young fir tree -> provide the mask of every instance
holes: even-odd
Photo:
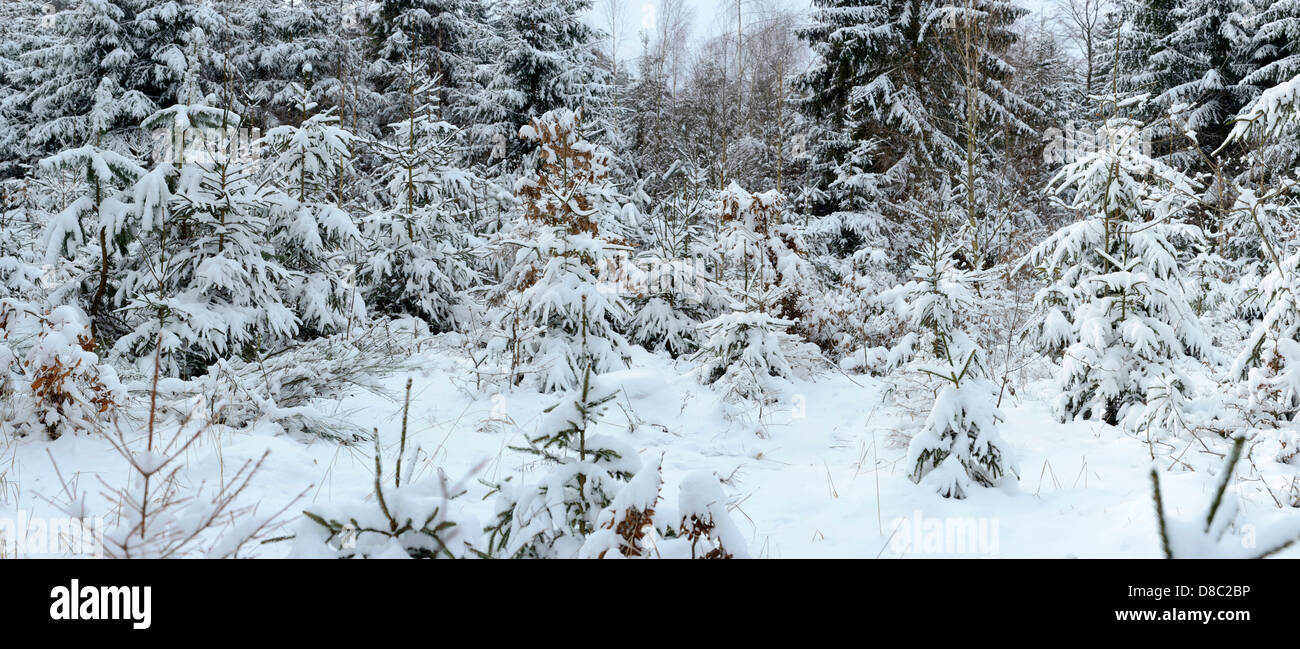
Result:
[[[366,288],[367,303],[373,310],[393,314],[408,314],[422,317],[436,330],[449,330],[468,325],[474,304],[466,292],[478,277],[471,254],[471,235],[457,218],[475,189],[472,175],[454,166],[460,135],[454,126],[438,118],[437,84],[425,74],[423,64],[410,60],[401,66],[406,88],[406,118],[392,125],[391,139],[375,143],[375,152],[381,163],[379,173],[387,193],[385,209],[375,211],[365,219],[366,260],[359,269],[359,279]]]
[[[578,114],[556,109],[520,128],[520,137],[536,143],[535,168],[516,182],[516,194],[522,205],[522,214],[500,243],[502,250],[514,260],[490,299],[494,307],[491,318],[497,334],[492,350],[507,361],[515,384],[529,374],[543,392],[572,389],[582,383],[588,357],[596,374],[626,366],[627,344],[617,327],[628,317],[625,303],[615,291],[598,283],[597,270],[617,249],[602,237],[602,228],[614,218],[609,209],[618,195],[608,179],[609,157],[604,150],[584,139]]]
[[[711,216],[713,203],[706,172],[703,168],[673,163],[663,179],[676,188],[640,222],[640,238],[646,241],[646,250],[633,261],[621,261],[619,283],[628,295],[632,313],[625,327],[629,339],[650,351],[666,351],[675,357],[694,351],[702,341],[700,325],[730,306],[731,298],[726,288],[711,271],[720,263]]]
[[[338,193],[339,175],[345,173],[352,157],[351,149],[356,136],[341,126],[333,108],[314,113],[317,105],[301,84],[293,83],[290,90],[298,97],[299,124],[279,126],[268,130],[262,139],[271,156],[264,172],[279,190],[271,206],[268,232],[280,263],[289,271],[288,280],[280,286],[282,300],[297,316],[303,333],[311,335],[341,331],[365,312],[363,296],[359,295],[349,261],[362,236]]]
[[[912,481],[930,487],[944,497],[961,499],[971,494],[973,487],[991,487],[1016,474],[1016,468],[999,435],[998,426],[1005,418],[995,406],[996,390],[989,380],[984,353],[962,326],[978,305],[974,292],[975,286],[988,278],[984,273],[961,268],[958,259],[963,248],[934,238],[920,252],[911,281],[881,294],[880,301],[892,305],[909,330],[889,352],[890,366],[904,367],[940,384],[938,394],[921,430],[911,439],[907,463]]]
[[[12,182],[0,187],[0,285],[8,287],[10,297],[20,300],[42,302],[54,287],[54,278],[40,267],[44,254],[39,245],[41,231],[44,226],[45,214],[34,207],[23,195],[16,192],[17,183]]]
[[[51,219],[46,230],[46,264],[54,264],[60,258],[68,258],[83,276],[82,294],[77,301],[83,302],[88,312],[92,336],[104,343],[121,332],[110,324],[109,299],[113,290],[115,254],[123,251],[131,236],[126,217],[127,207],[123,190],[144,174],[144,170],[135,160],[99,146],[97,138],[90,143],[58,153],[41,161],[40,168],[48,173],[70,172],[84,178],[84,193]],[[108,100],[107,92],[99,97]]]
[[[239,117],[229,111],[201,105],[176,104],[148,118],[143,127],[167,133],[174,145],[169,157],[147,179],[137,195],[159,203],[157,210],[141,209],[138,252],[124,266],[125,274],[117,299],[123,311],[134,316],[135,329],[117,342],[116,351],[129,359],[150,359],[161,339],[160,357],[170,370],[186,377],[201,372],[213,361],[285,342],[297,332],[297,318],[281,301],[280,288],[291,281],[265,236],[268,225],[266,214],[272,200],[272,189],[254,179],[256,169],[238,136]]]
[[[1241,387],[1248,404],[1247,422],[1261,429],[1275,431],[1289,438],[1282,445],[1290,456],[1295,455],[1300,438],[1297,434],[1296,416],[1300,409],[1300,344],[1296,341],[1300,333],[1300,310],[1297,301],[1296,273],[1300,271],[1300,253],[1288,257],[1259,283],[1258,290],[1261,298],[1267,306],[1262,319],[1255,324],[1231,368],[1233,378],[1241,382]]]
[[[813,336],[817,322],[814,297],[820,294],[810,266],[800,255],[801,241],[796,230],[781,222],[785,197],[774,190],[753,195],[734,183],[718,193],[712,212],[721,230],[715,242],[723,263],[720,271],[733,299],[731,310],[701,324],[704,339],[695,358],[702,360],[701,379],[707,384],[719,383],[729,395],[743,399],[772,400],[782,393],[780,380],[794,376],[789,356],[801,342],[791,331]]]
[[[1177,367],[1184,357],[1198,357],[1209,351],[1209,343],[1186,299],[1183,251],[1203,242],[1201,229],[1179,221],[1179,213],[1194,197],[1194,187],[1184,175],[1142,153],[1140,124],[1115,116],[1099,132],[1099,148],[1066,165],[1053,182],[1059,193],[1073,192],[1072,206],[1085,214],[1084,220],[1065,226],[1032,249],[1027,257],[1050,282],[1036,295],[1036,303],[1045,313],[1031,335],[1035,346],[1061,362],[1055,410],[1059,419],[1094,418],[1114,425],[1130,414],[1139,415],[1151,389],[1182,389]]]
[[[489,550],[493,555],[508,557],[571,558],[576,557],[589,535],[597,532],[597,523],[604,508],[610,505],[640,467],[640,461],[634,451],[613,439],[593,433],[599,419],[617,393],[604,384],[594,373],[598,351],[590,344],[598,339],[589,335],[585,323],[590,320],[584,316],[575,351],[583,368],[580,385],[564,394],[557,404],[548,409],[536,435],[528,439],[528,446],[511,448],[542,458],[550,467],[545,476],[533,484],[512,484],[508,481],[494,486],[499,494],[496,520],[486,528]]]

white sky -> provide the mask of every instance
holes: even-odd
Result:
[[[734,29],[735,19],[735,0],[686,0],[694,15],[694,29],[693,40],[697,41],[716,34]],[[624,23],[624,35],[620,37],[620,59],[625,61],[634,59],[640,52],[639,30],[653,26],[658,0],[615,0],[623,4],[626,15]],[[1014,0],[1037,14],[1055,7],[1057,0]],[[588,18],[590,23],[604,30],[608,29],[603,13],[603,3],[607,0],[594,0],[595,5]],[[779,0],[783,5],[805,12],[811,7],[811,0]]]

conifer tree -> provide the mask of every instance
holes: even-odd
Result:
[[[46,230],[46,264],[53,264],[60,257],[69,259],[84,273],[82,300],[85,304],[92,336],[104,343],[121,332],[109,325],[108,304],[113,288],[115,255],[123,251],[130,238],[126,215],[128,209],[124,190],[144,174],[144,170],[135,160],[98,145],[98,139],[86,145],[68,149],[41,161],[40,167],[47,172],[70,171],[84,178],[84,193],[51,219]]]
[[[628,339],[652,351],[664,350],[677,357],[692,351],[702,342],[700,324],[730,307],[732,298],[712,270],[723,262],[716,245],[712,193],[707,187],[707,178],[703,168],[674,164],[665,175],[665,182],[676,186],[674,192],[658,203],[640,224],[639,236],[645,240],[647,250],[632,260],[623,258],[617,267],[620,285],[629,295],[632,314],[626,326]]]
[[[138,58],[130,26],[134,16],[127,12],[125,3],[113,0],[86,0],[54,15],[51,25],[56,31],[56,38],[24,54],[15,73],[25,91],[11,98],[9,110],[25,128],[26,145],[37,155],[49,155],[59,150],[93,142],[106,149],[126,153],[125,145],[131,141],[134,127],[156,109],[153,100],[137,87]]]
[[[987,153],[987,140],[968,140],[972,118],[986,127],[1032,133],[1022,116],[1035,110],[1004,84],[1013,71],[1002,53],[1016,38],[1010,27],[1025,11],[1000,0],[974,0],[967,2],[886,2],[875,0],[817,0],[811,23],[798,32],[814,48],[814,63],[798,82],[806,95],[799,108],[815,126],[809,145],[814,186],[810,211],[819,222],[810,227],[841,257],[877,244],[885,233],[896,254],[929,236],[915,228],[914,212],[941,197],[941,184],[961,175],[972,157]]]
[[[1062,362],[1058,381],[1061,393],[1054,407],[1062,421],[1076,417],[1095,418],[1116,425],[1128,414],[1138,415],[1149,390],[1168,385],[1182,389],[1176,364],[1185,357],[1198,357],[1209,351],[1209,343],[1185,297],[1183,251],[1204,241],[1202,230],[1178,219],[1196,194],[1193,184],[1184,175],[1140,152],[1141,125],[1132,120],[1114,116],[1100,131],[1100,149],[1066,165],[1053,182],[1058,191],[1074,193],[1072,203],[1086,218],[1062,228],[1032,249],[1027,258],[1050,282],[1035,299],[1045,314],[1033,333],[1033,343]]]
[[[592,373],[597,360],[584,325],[577,342],[583,368],[580,385],[563,395],[560,401],[547,410],[537,434],[528,439],[528,446],[514,449],[542,458],[549,466],[547,474],[534,484],[513,485],[508,482],[495,486],[500,493],[496,521],[487,528],[490,550],[502,557],[571,558],[576,556],[588,536],[596,532],[596,524],[603,509],[608,506],[640,467],[640,460],[630,448],[613,439],[593,433],[600,417],[617,394]]]
[[[923,247],[913,268],[914,279],[880,295],[880,300],[893,306],[909,330],[889,352],[892,367],[905,367],[939,384],[937,397],[921,429],[910,442],[907,463],[912,481],[930,487],[945,497],[960,499],[967,497],[974,487],[994,487],[1017,471],[997,431],[1005,416],[995,407],[996,391],[989,381],[984,352],[963,328],[977,303],[973,288],[988,277],[984,272],[959,269],[957,260],[962,248],[935,238]]]
[[[474,63],[478,55],[473,46],[485,37],[488,18],[485,5],[479,0],[382,0],[368,20],[371,43],[368,51],[377,59],[378,72],[387,88],[391,106],[400,114],[404,113],[408,62],[419,61],[424,76],[434,81],[436,88],[435,117],[439,120],[451,120],[452,114],[444,112],[453,98],[459,99],[461,92],[475,92]]]
[[[1206,152],[1216,150],[1227,134],[1229,119],[1259,91],[1243,81],[1255,65],[1249,54],[1254,28],[1244,14],[1254,11],[1248,0],[1188,0],[1172,4],[1161,1],[1145,3],[1133,18],[1140,25],[1149,25],[1150,32],[1143,34],[1152,41],[1141,54],[1132,50],[1136,65],[1126,84],[1128,92],[1150,94],[1143,116],[1149,121],[1158,121],[1154,129],[1156,155],[1161,156],[1176,153],[1173,159],[1183,168],[1202,167],[1201,155],[1186,150],[1191,145],[1201,146]],[[1188,131],[1194,132],[1195,142],[1188,141]]]
[[[437,83],[425,74],[422,64],[409,60],[400,67],[406,79],[406,117],[393,125],[391,139],[375,143],[375,151],[381,162],[380,173],[387,195],[384,209],[378,210],[365,219],[366,261],[360,266],[359,279],[367,288],[367,303],[378,312],[418,315],[439,330],[467,326],[474,305],[465,292],[479,277],[469,250],[473,239],[457,218],[475,189],[475,178],[454,166],[459,140],[459,130],[438,118]]]
[[[297,331],[297,319],[281,300],[280,289],[292,280],[266,239],[268,209],[273,200],[273,190],[254,178],[256,171],[238,135],[239,117],[229,111],[202,105],[176,104],[150,117],[143,125],[147,129],[166,132],[177,146],[136,191],[147,200],[141,205],[138,253],[123,265],[125,274],[117,299],[124,312],[134,315],[134,330],[117,342],[116,351],[129,358],[152,358],[155,345],[162,341],[160,358],[171,371],[186,377],[199,372],[219,358],[242,355],[257,347],[271,348],[290,339]],[[157,201],[157,209],[149,210],[147,205]]]
[[[799,233],[781,221],[785,197],[774,190],[752,195],[734,182],[716,195],[713,215],[722,230],[715,241],[723,264],[720,268],[732,298],[731,309],[700,325],[703,341],[695,358],[703,362],[700,378],[707,384],[718,383],[729,396],[762,401],[778,399],[782,393],[780,380],[795,376],[789,356],[800,346],[795,331],[812,337],[818,322],[810,296],[817,294],[816,278],[800,253]]]
[[[508,361],[515,384],[523,380],[525,371],[535,374],[536,385],[544,392],[571,389],[579,385],[586,370],[582,355],[589,355],[593,373],[604,373],[625,365],[627,344],[617,327],[627,318],[627,307],[612,287],[599,285],[597,274],[602,263],[618,249],[603,238],[603,229],[613,221],[612,209],[618,196],[608,179],[609,154],[584,139],[579,115],[566,109],[547,113],[520,128],[520,137],[536,144],[535,168],[516,182],[516,194],[522,204],[522,213],[512,229],[504,234],[499,244],[512,263],[490,300],[494,307],[492,318],[497,335],[493,350]]]
[[[585,22],[582,16],[591,6],[591,0],[506,0],[497,6],[491,32],[475,45],[483,57],[475,73],[477,79],[475,90],[464,95],[461,107],[462,119],[473,124],[472,131],[482,157],[506,162],[509,171],[535,146],[530,140],[512,137],[517,128],[554,110],[581,111],[587,135],[594,138],[605,135],[612,126],[610,111],[611,93],[609,73],[598,61],[596,53],[599,45],[596,31]]]
[[[351,148],[356,136],[342,127],[333,107],[319,112],[311,95],[301,84],[291,83],[290,91],[297,96],[298,125],[283,125],[268,130],[262,138],[270,156],[263,173],[279,188],[270,207],[269,233],[276,253],[289,275],[280,290],[283,302],[293,310],[300,322],[300,333],[317,334],[341,331],[365,312],[364,300],[357,289],[354,272],[347,267],[362,237],[337,190],[340,175],[346,172],[352,156]]]

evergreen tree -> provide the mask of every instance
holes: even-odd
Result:
[[[355,4],[328,2],[282,2],[278,0],[240,0],[226,5],[235,34],[228,56],[248,105],[236,104],[231,108],[250,116],[252,122],[269,126],[297,123],[301,118],[301,97],[297,87],[303,87],[325,109],[334,108],[339,122],[343,120],[338,104],[346,85],[352,88],[352,95],[362,94],[354,82],[346,82],[344,65],[351,63],[350,57],[357,49],[352,42],[361,31]],[[353,97],[354,103],[370,97]]]
[[[693,351],[702,340],[700,325],[729,307],[732,300],[726,288],[709,269],[717,269],[722,261],[717,248],[712,216],[713,201],[703,169],[674,164],[665,175],[664,181],[677,189],[658,204],[640,224],[640,237],[646,241],[645,251],[634,259],[620,258],[617,267],[620,283],[629,296],[632,314],[626,325],[628,339],[652,351],[663,350],[677,356]]]
[[[1198,145],[1208,152],[1216,150],[1229,130],[1228,120],[1258,91],[1242,81],[1254,68],[1249,53],[1254,30],[1243,13],[1251,12],[1249,0],[1190,0],[1169,4],[1162,0],[1146,4],[1133,16],[1138,26],[1149,26],[1150,30],[1140,35],[1153,39],[1126,84],[1128,92],[1143,92],[1152,96],[1145,110],[1146,120],[1161,121],[1154,130],[1156,154],[1161,155],[1184,150],[1172,159],[1184,167],[1201,167],[1203,162],[1199,154],[1185,151],[1191,145]],[[1188,142],[1186,133],[1195,132],[1195,142]],[[1139,56],[1137,48],[1131,48],[1132,55]]]
[[[819,322],[811,296],[818,294],[816,280],[806,260],[800,256],[798,233],[781,222],[785,197],[774,190],[753,195],[734,183],[717,193],[713,212],[721,231],[715,240],[722,262],[720,271],[732,297],[730,310],[700,325],[703,341],[695,358],[703,363],[700,377],[705,384],[717,384],[728,397],[766,402],[781,398],[783,381],[795,376],[791,358],[801,343],[792,332],[796,331],[810,337],[816,335]]]
[[[195,104],[205,101],[216,92],[224,62],[223,53],[217,49],[231,39],[230,26],[220,9],[212,0],[165,1],[131,0],[137,7],[131,27],[133,46],[140,60],[139,87],[158,107],[166,107],[176,103]]]
[[[281,290],[282,301],[297,314],[302,333],[315,334],[341,331],[365,312],[363,297],[359,295],[350,262],[362,236],[337,190],[340,176],[351,162],[351,147],[356,137],[340,125],[334,108],[316,112],[317,105],[308,91],[298,83],[291,83],[290,91],[298,98],[299,124],[278,126],[267,131],[262,139],[271,156],[263,172],[279,188],[270,207],[269,234],[277,256],[289,275]]]
[[[496,521],[487,527],[489,548],[494,554],[505,557],[574,558],[590,535],[594,533],[602,510],[611,504],[640,466],[640,460],[631,449],[611,438],[593,434],[599,419],[617,393],[604,385],[593,373],[596,360],[584,337],[578,341],[584,368],[580,384],[562,397],[561,401],[547,410],[537,435],[530,437],[528,446],[514,449],[542,458],[551,466],[547,474],[534,484],[513,485],[508,482],[494,486],[499,493]]]
[[[32,150],[23,125],[29,123],[30,113],[21,105],[32,78],[23,74],[24,65],[23,58],[27,53],[51,45],[51,39],[58,37],[55,32],[56,8],[51,4],[37,0],[16,0],[0,4],[0,178],[14,177],[23,174],[24,163],[38,157],[38,153]]]
[[[1060,192],[1073,192],[1073,207],[1085,214],[1084,220],[1065,226],[1033,248],[1027,258],[1051,283],[1036,295],[1036,302],[1045,312],[1032,334],[1036,347],[1061,361],[1056,412],[1059,418],[1092,417],[1114,424],[1139,411],[1132,407],[1146,403],[1148,391],[1169,385],[1182,390],[1177,367],[1182,358],[1209,353],[1209,343],[1187,301],[1184,289],[1183,251],[1203,243],[1203,232],[1177,218],[1194,197],[1194,187],[1184,175],[1140,152],[1140,125],[1132,120],[1115,117],[1099,132],[1101,148],[1065,166],[1053,183]]]
[[[36,155],[49,155],[61,149],[91,143],[123,154],[134,137],[133,129],[155,110],[155,103],[136,86],[140,73],[130,27],[131,16],[124,9],[122,3],[111,0],[86,0],[54,15],[52,23],[57,37],[22,55],[19,69],[14,71],[18,84],[26,90],[11,97],[7,110],[25,130],[26,145]]]
[[[536,372],[536,385],[544,392],[571,389],[579,385],[589,360],[593,373],[605,373],[626,365],[627,345],[617,328],[626,318],[626,305],[615,292],[598,284],[597,271],[616,249],[602,237],[603,227],[612,221],[611,207],[617,193],[608,181],[609,158],[606,152],[584,139],[578,114],[566,109],[546,113],[520,129],[520,137],[536,143],[535,169],[517,181],[516,192],[523,210],[513,229],[505,233],[500,246],[514,261],[489,299],[495,308],[492,317],[498,335],[493,350],[508,360],[515,384],[523,380],[523,371]]]
[[[531,150],[531,142],[512,137],[516,129],[553,110],[581,111],[587,133],[592,137],[601,136],[610,126],[611,79],[597,59],[598,35],[582,18],[591,5],[590,0],[506,0],[497,6],[491,32],[474,46],[485,57],[476,70],[477,90],[464,96],[460,108],[464,120],[473,124],[472,131],[480,158],[504,158],[508,170]]]
[[[121,332],[109,322],[108,302],[115,276],[113,272],[114,254],[123,252],[131,237],[126,217],[128,208],[123,190],[143,175],[144,171],[136,161],[92,143],[66,150],[40,161],[40,168],[48,173],[71,172],[84,180],[84,193],[49,221],[46,232],[46,264],[54,264],[58,258],[68,258],[83,276],[81,294],[78,300],[84,304],[88,313],[91,333],[98,340],[105,342]],[[100,96],[103,101],[112,101],[107,92]]]
[[[970,163],[986,152],[988,144],[977,135],[982,124],[1031,132],[1021,116],[1033,109],[1004,85],[1013,71],[1001,54],[1016,39],[1009,26],[1026,11],[1004,1],[980,0],[956,4],[917,0],[817,0],[811,24],[798,32],[814,49],[814,63],[798,82],[805,94],[800,110],[816,124],[809,149],[815,186],[812,211],[819,222],[810,229],[831,240],[831,247],[842,257],[876,242],[882,233],[888,234],[893,254],[929,236],[915,229],[913,214],[939,194],[943,181],[970,176],[965,183],[975,183]]]
[[[1258,270],[1268,269],[1257,285],[1250,288],[1261,311],[1231,368],[1231,375],[1245,397],[1247,424],[1266,431],[1280,448],[1279,461],[1286,461],[1295,456],[1300,434],[1295,425],[1300,399],[1300,346],[1296,342],[1300,329],[1300,304],[1297,300],[1296,274],[1300,271],[1300,254],[1296,248],[1295,225],[1299,206],[1294,197],[1294,179],[1283,174],[1282,180],[1256,174],[1256,185],[1241,192],[1232,215],[1233,247]],[[1300,74],[1267,90],[1253,103],[1242,110],[1228,141],[1252,145],[1249,161],[1252,167],[1268,167],[1279,160],[1274,151],[1290,148],[1300,122],[1296,114],[1300,104]],[[1293,150],[1280,159],[1294,159]]]
[[[880,300],[893,306],[909,330],[889,352],[891,366],[907,368],[940,383],[938,394],[921,430],[910,441],[907,463],[912,481],[930,487],[946,498],[966,498],[976,486],[991,487],[1017,472],[997,431],[1005,416],[994,406],[996,391],[989,381],[984,353],[962,326],[977,304],[973,288],[988,278],[984,273],[958,268],[959,247],[936,239],[923,247],[913,268],[914,280],[881,294]]]
[[[124,264],[125,275],[116,300],[127,314],[134,314],[135,329],[117,342],[116,351],[128,358],[150,358],[161,339],[160,357],[171,371],[187,377],[200,372],[215,360],[281,344],[297,333],[297,317],[281,302],[280,289],[292,281],[265,237],[273,189],[255,180],[255,169],[237,136],[239,119],[235,114],[208,106],[178,104],[152,115],[143,125],[148,129],[168,131],[180,146],[147,179],[137,193],[158,204],[156,211],[142,210],[137,253]]]
[[[392,139],[376,143],[382,181],[388,193],[385,209],[375,211],[365,220],[366,262],[360,267],[359,278],[367,288],[367,302],[375,311],[420,316],[438,329],[453,329],[469,325],[473,304],[465,292],[479,278],[470,254],[471,236],[456,217],[475,189],[473,177],[453,165],[459,146],[459,130],[437,117],[437,86],[424,72],[423,65],[410,60],[401,67],[406,77],[406,119],[391,125]]]
[[[1268,87],[1285,81],[1300,74],[1300,0],[1254,0],[1249,6],[1248,24],[1255,26],[1253,42],[1253,62],[1258,67],[1244,78],[1242,82],[1261,87]]]
[[[407,75],[405,68],[409,61],[420,61],[424,76],[434,80],[437,86],[436,116],[439,120],[450,119],[451,115],[442,113],[451,100],[462,92],[474,92],[474,44],[484,39],[488,20],[486,8],[480,0],[382,0],[369,19],[371,44],[369,50],[377,61],[378,73],[389,92],[390,105],[400,113],[405,101]]]

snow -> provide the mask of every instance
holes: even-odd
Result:
[[[1003,0],[962,7],[879,2],[819,6],[804,19],[773,5],[770,21],[745,19],[732,57],[724,35],[682,60],[669,15],[657,24],[636,67],[603,60],[602,34],[580,20],[585,0],[429,0],[362,16],[336,3],[142,2],[125,12],[106,0],[87,0],[45,17],[28,1],[0,8],[0,283],[10,290],[0,298],[0,511],[106,517],[109,555],[342,557],[1248,556],[1297,532],[1300,362],[1295,196],[1298,78],[1293,0],[1268,8],[1261,25],[1208,0],[1179,1],[1162,23],[1146,5],[1085,68],[1121,57],[1108,95],[1085,78],[1057,30],[1019,20],[1027,11]],[[951,40],[978,13],[984,44]],[[257,148],[207,147],[214,136]],[[1136,61],[1126,42],[1153,54]]]
[[[700,386],[675,361],[637,349],[630,369],[604,378],[623,389],[599,426],[601,433],[636,445],[644,464],[663,463],[662,511],[667,512],[681,489],[713,476],[719,480],[738,533],[754,557],[875,557],[952,556],[908,547],[897,540],[898,529],[915,529],[914,521],[983,519],[996,526],[998,557],[1157,557],[1161,553],[1147,471],[1151,463],[1148,446],[1136,436],[1096,422],[1056,423],[1045,401],[1051,383],[1040,381],[1020,391],[1024,399],[1003,404],[1002,440],[1019,456],[1019,494],[997,489],[975,489],[963,500],[950,500],[912,482],[894,431],[916,424],[883,395],[881,379],[830,372],[812,381],[794,379],[791,389],[805,401],[806,409],[771,412],[762,423],[768,435],[754,436],[755,421],[729,421],[718,394]],[[518,389],[499,399],[465,390],[457,378],[465,364],[441,335],[430,349],[410,359],[410,368],[381,381],[388,393],[399,394],[408,376],[413,381],[407,449],[422,449],[412,472],[418,479],[436,475],[435,464],[454,480],[473,475],[490,480],[518,472],[525,481],[541,470],[533,458],[509,449],[531,436],[555,397]],[[181,476],[186,482],[215,481],[225,468],[270,453],[245,498],[266,512],[277,510],[310,486],[296,510],[366,500],[373,486],[373,459],[363,447],[342,447],[327,441],[303,443],[264,425],[242,431],[207,434],[193,450]],[[58,499],[61,487],[47,452],[54,455],[61,475],[121,480],[126,468],[101,436],[69,435],[50,442],[29,438],[8,442],[7,480],[20,480],[24,489],[0,502],[0,518],[27,508],[35,517],[60,515],[45,498]],[[1183,447],[1195,442],[1180,442],[1176,449],[1159,451],[1166,505],[1174,517],[1190,518],[1203,507],[1213,489],[1218,459]],[[361,425],[378,427],[386,454],[395,455],[402,403],[359,390],[331,404],[334,411]],[[1284,517],[1258,482],[1236,485],[1244,514],[1272,521]],[[480,500],[487,489],[471,478],[462,502],[479,522],[491,519],[493,502]],[[1275,490],[1283,477],[1297,475],[1295,466],[1260,463]],[[286,556],[296,545],[286,542],[253,547],[256,556]],[[1178,457],[1198,470],[1188,471],[1172,458]],[[1293,548],[1281,556],[1300,557]],[[698,509],[697,500],[681,507]]]

